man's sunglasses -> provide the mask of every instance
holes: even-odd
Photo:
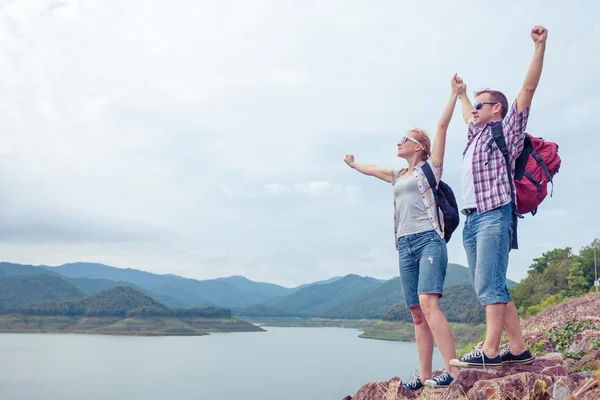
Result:
[[[406,136],[401,139],[401,144],[403,144],[408,140],[409,140],[417,144],[420,144],[420,142],[419,142],[415,139],[409,136]]]
[[[497,102],[479,102],[474,104],[474,108],[477,110],[480,110],[484,104],[500,104]]]

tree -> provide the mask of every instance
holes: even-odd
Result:
[[[529,266],[529,272],[536,272],[540,273],[544,271],[552,261],[559,260],[563,260],[572,256],[571,249],[572,248],[568,247],[563,249],[556,249],[543,253],[541,257],[534,259],[534,263]]]

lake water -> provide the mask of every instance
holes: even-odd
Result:
[[[340,328],[267,328],[267,332],[245,333],[222,333],[198,337],[139,337],[65,334],[0,334],[0,400],[59,399],[63,400],[78,399],[96,400],[113,399],[213,399],[342,400],[345,395],[352,395],[366,382],[388,380],[394,376],[409,377],[418,367],[416,345],[411,343],[358,339],[360,331]],[[443,363],[436,348],[434,355],[434,368],[441,368]]]

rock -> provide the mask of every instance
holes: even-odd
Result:
[[[575,335],[573,339],[572,343],[568,350],[569,352],[574,353],[582,352],[589,353],[594,349],[596,341],[600,341],[600,331],[594,330],[586,330],[588,331],[581,332]]]
[[[342,400],[352,400],[352,397],[351,396],[347,396]]]
[[[577,373],[573,373],[569,375],[569,376],[573,382],[577,385],[581,382],[588,379],[588,377],[583,375],[584,374]]]
[[[595,399],[595,400],[600,399],[600,371],[597,371],[592,378],[586,380],[581,382],[573,392],[570,399],[584,399],[588,400]]]
[[[541,345],[542,346],[540,350],[542,350],[547,353],[551,353],[555,351],[553,344],[550,339],[548,339],[545,332],[540,332],[533,335],[525,337],[526,344],[529,349],[536,348]]]
[[[455,398],[452,396],[462,395],[464,396],[478,381],[487,381],[499,378],[504,376],[502,368],[476,369],[468,368],[462,368],[448,389],[448,394],[442,398],[449,400]]]
[[[396,377],[387,382],[375,382],[369,383],[360,388],[356,394],[350,400],[371,400],[404,399],[416,399],[423,389],[413,391],[403,388],[401,378]]]
[[[567,400],[577,385],[570,377],[561,376],[554,379],[547,391],[547,392],[552,400]]]
[[[580,360],[575,363],[574,369],[577,371],[581,371],[587,367],[591,369],[593,369],[594,365],[592,365],[596,360],[600,360],[600,351],[594,351],[590,353],[581,358]]]
[[[521,326],[524,336],[532,336],[538,333],[547,333],[568,321],[580,321],[590,319],[594,327],[600,327],[600,320],[598,310],[600,310],[600,294],[594,293],[589,293],[587,295],[567,301],[545,310],[534,316],[529,318],[521,323]]]
[[[499,399],[522,399],[528,397],[536,384],[536,399],[540,400],[550,398],[546,394],[546,388],[550,386],[553,379],[549,376],[542,376],[538,374],[529,372],[525,372],[512,375],[505,376],[501,378],[476,382],[468,393],[468,398],[476,400]],[[536,381],[543,381],[537,384]]]

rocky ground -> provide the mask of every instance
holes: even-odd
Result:
[[[408,391],[402,388],[402,381],[396,377],[387,382],[374,382],[366,384],[353,396],[348,396],[343,400],[353,400],[452,399],[510,400],[522,399],[529,400],[600,399],[600,296],[594,293],[560,304],[522,322],[523,332],[528,344],[537,357],[535,362],[531,365],[484,369],[462,369],[449,388],[441,389],[426,388],[415,392]]]

